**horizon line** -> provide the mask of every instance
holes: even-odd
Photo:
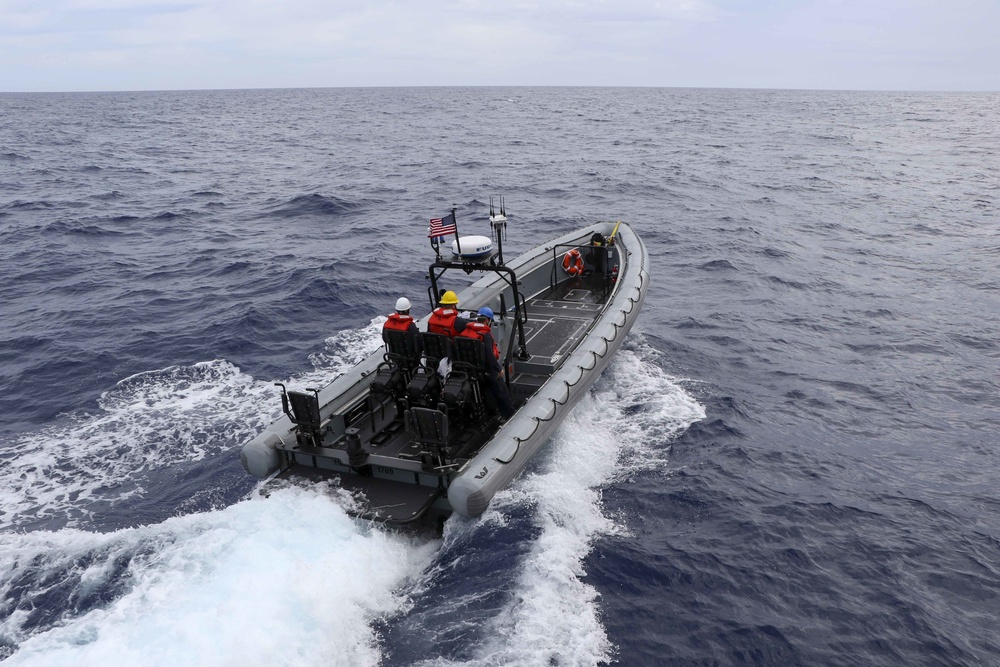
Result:
[[[265,91],[298,90],[371,89],[379,88],[396,89],[524,88],[567,88],[650,89],[753,91],[808,92],[889,93],[908,93],[931,94],[953,93],[958,94],[997,94],[1000,90],[980,89],[916,89],[894,88],[800,88],[757,86],[689,86],[633,85],[565,84],[411,84],[400,85],[386,84],[367,85],[293,86],[228,87],[182,88],[115,89],[41,90],[0,90],[0,94],[95,94],[120,93],[211,92]]]

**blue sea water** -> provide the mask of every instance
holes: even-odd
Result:
[[[9,665],[1000,665],[1000,397],[1000,94],[578,88],[414,88],[0,95],[0,657]],[[333,378],[378,345],[379,320],[403,294],[425,311],[426,220],[456,206],[463,233],[484,233],[489,194],[507,196],[511,254],[593,220],[626,219],[643,236],[651,256],[653,282],[639,323],[612,364],[527,472],[477,520],[450,519],[440,540],[396,534],[349,519],[337,489],[285,489],[262,499],[238,462],[239,446],[279,413],[273,381],[312,386]]]

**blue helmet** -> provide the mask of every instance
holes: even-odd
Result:
[[[478,312],[478,317],[484,317],[488,318],[493,321],[494,317],[494,313],[491,308],[485,306],[480,308]]]

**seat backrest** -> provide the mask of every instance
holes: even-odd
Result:
[[[393,330],[383,331],[383,339],[386,345],[387,354],[403,362],[414,362],[418,356],[414,340],[415,336],[404,331]]]
[[[459,336],[454,339],[454,361],[463,365],[466,369],[478,374],[486,369],[485,344],[481,341],[470,337]]]
[[[305,393],[292,391],[288,391],[287,394],[292,414],[293,421],[296,425],[312,429],[318,429],[321,425],[320,407],[318,397],[313,393]]]
[[[448,419],[446,414],[440,410],[418,407],[411,407],[406,413],[406,419],[407,429],[415,435],[418,442],[430,444],[445,445],[448,437]]]
[[[452,339],[446,335],[427,332],[423,332],[420,334],[423,345],[423,350],[425,355],[436,363],[442,359],[451,356],[451,347]]]

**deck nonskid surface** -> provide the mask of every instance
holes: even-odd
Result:
[[[524,325],[526,344],[532,362],[556,365],[580,343],[587,331],[603,310],[607,297],[604,293],[604,277],[597,274],[583,278],[561,282],[555,287],[527,300],[528,318]]]

